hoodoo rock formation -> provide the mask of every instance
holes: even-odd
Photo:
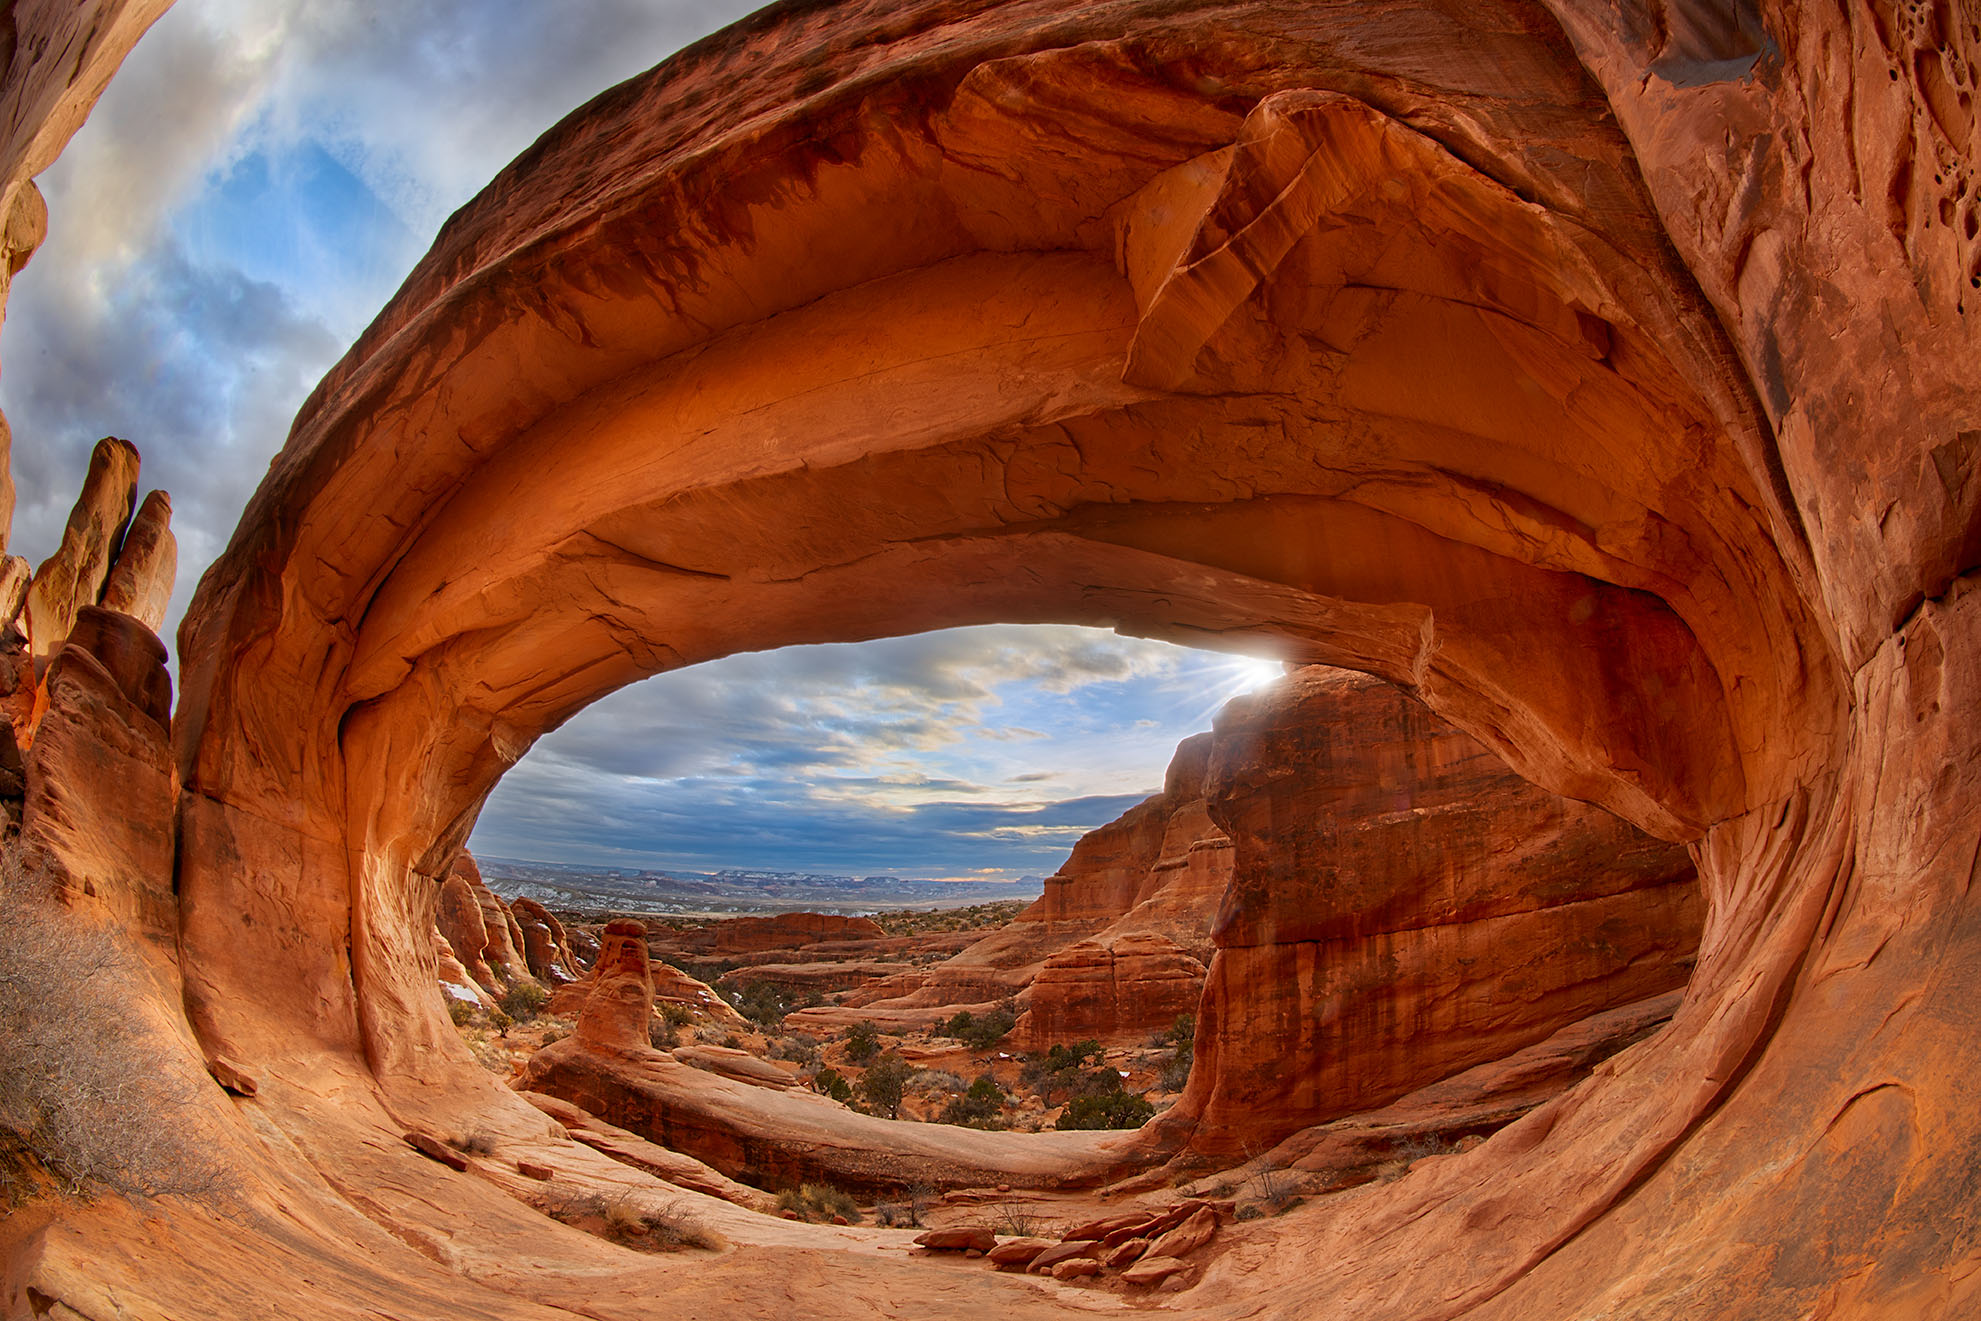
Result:
[[[87,909],[106,932],[134,908],[169,924],[115,1002],[157,1026],[154,1083],[184,1086],[176,1122],[226,1180],[227,1197],[31,1206],[0,1229],[13,1314],[559,1317],[762,1313],[1052,1316],[1076,1284],[942,1270],[842,1230],[791,1226],[670,1184],[578,1141],[473,1064],[435,995],[438,892],[490,786],[542,734],[603,693],[655,672],[738,651],[997,620],[1089,622],[1186,642],[1253,640],[1395,682],[1531,780],[1689,848],[1706,908],[1696,969],[1670,1024],[1486,1140],[1350,1194],[1219,1231],[1218,1256],[1152,1301],[1200,1318],[1959,1317],[1981,1308],[1971,987],[1981,978],[1981,591],[1981,223],[1975,85],[1981,24],[1948,0],[1804,4],[1562,0],[1123,0],[1099,5],[845,1],[777,4],[576,110],[468,204],[307,405],[181,628],[175,778],[128,746],[177,810],[127,849],[144,902]],[[1248,848],[1302,849],[1272,783],[1229,782],[1235,904],[1212,961],[1219,1052],[1244,987],[1370,1005],[1335,969],[1465,960],[1488,929],[1521,930],[1540,895],[1451,893],[1444,907],[1337,876],[1249,868]],[[0,170],[9,236],[36,232],[29,187],[157,3],[15,5]],[[736,1248],[657,1265],[538,1215],[522,1165],[648,1206],[693,1207]],[[111,747],[145,704],[78,661],[62,707]],[[1588,980],[1582,949],[1524,946],[1538,966],[1529,1004],[1567,1003]],[[73,840],[118,839],[110,803],[79,793],[49,810]],[[1425,1017],[1515,1041],[1460,984]],[[473,1129],[492,1151],[440,1163],[431,1134]],[[1333,883],[1350,918],[1315,919],[1300,893]],[[1375,1024],[1358,1039],[1414,1051],[1414,1023]],[[1613,940],[1590,898],[1586,948]]]

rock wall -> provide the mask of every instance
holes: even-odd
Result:
[[[1507,1056],[1591,1015],[1682,987],[1692,971],[1704,910],[1692,860],[1682,848],[1651,838],[1599,808],[1558,797],[1513,775],[1492,752],[1390,684],[1316,666],[1220,711],[1205,786],[1210,812],[1234,843],[1234,876],[1218,918],[1190,1085],[1167,1124],[1187,1127],[1198,1151],[1256,1151],[1297,1129],[1376,1106],[1472,1066]]]

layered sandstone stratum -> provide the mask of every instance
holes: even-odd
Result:
[[[150,1199],[35,1200],[0,1227],[9,1316],[507,1316],[1056,1314],[1097,1303],[1092,1239],[1038,1276],[909,1257],[892,1230],[790,1224],[709,1192],[729,1187],[568,1113],[573,1129],[474,1066],[435,994],[442,887],[489,786],[546,730],[623,683],[734,651],[996,620],[1090,622],[1182,641],[1254,641],[1395,682],[1541,788],[1607,809],[1694,859],[1705,910],[1696,968],[1668,1024],[1485,1138],[1273,1218],[1226,1225],[1143,1298],[1197,1318],[1960,1317],[1981,1308],[1973,1187],[1981,776],[1981,334],[1975,19],[1948,0],[1803,4],[1562,0],[838,2],[775,5],[576,110],[470,202],[311,400],[186,617],[167,756],[161,660],[105,556],[120,501],[90,506],[29,604],[9,723],[32,724],[19,838],[8,845],[9,932],[58,932],[111,952],[31,1001],[33,1022],[109,1022],[123,1068],[101,1091]],[[1327,1007],[1383,1004],[1337,970],[1473,958],[1479,940],[1529,956],[1533,1005],[1570,1004],[1590,978],[1580,956],[1532,933],[1533,892],[1342,895],[1341,919],[1301,903],[1325,877],[1245,861],[1361,848],[1370,838],[1302,839],[1273,782],[1230,778],[1233,896],[1210,956],[1206,1047],[1230,1055],[1248,985]],[[45,227],[32,185],[162,0],[50,0],[9,10],[0,208],[10,276]],[[1404,1131],[1385,1115],[1479,1112],[1600,1052],[1571,1027],[1540,1041],[1486,1027],[1516,1053],[1296,1134],[1287,1156],[1340,1170]],[[703,1248],[655,1259],[539,1213],[552,1193],[700,1223]],[[1376,1028],[1375,1076],[1441,1051],[1438,1023],[1489,1022],[1460,991]],[[1191,1095],[1211,1144],[1236,1108],[1302,1104],[1299,1082],[1240,1073],[1236,1089]]]

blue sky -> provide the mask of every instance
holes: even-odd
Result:
[[[219,552],[305,396],[416,263],[444,218],[561,115],[753,6],[659,0],[179,0],[133,53],[83,130],[41,182],[51,213],[50,239],[16,280],[0,340],[0,402],[13,428],[18,505],[9,549],[37,561],[53,548],[95,439],[116,433],[139,445],[147,484],[172,492],[182,568],[168,627],[174,629],[200,573]],[[1176,741],[1206,726],[1216,704],[1277,668],[1082,629],[1009,626],[731,658],[643,683],[596,705],[544,740],[493,795],[474,837],[476,848],[513,857],[696,869],[755,866],[834,872],[1012,876],[1053,871],[1077,837],[1155,789]]]

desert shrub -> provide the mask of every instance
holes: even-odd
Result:
[[[973,1015],[969,1010],[960,1011],[941,1026],[940,1032],[957,1040],[974,1050],[986,1050],[1008,1035],[1017,1022],[1018,1013],[1014,1002],[1008,999],[980,1015]]]
[[[987,1073],[972,1082],[964,1095],[953,1100],[946,1106],[939,1119],[941,1123],[987,1129],[1003,1127],[1002,1113],[1007,1101],[1006,1095],[993,1076]]]
[[[662,1020],[670,1026],[676,1028],[685,1027],[693,1021],[694,1011],[687,1005],[674,1001],[661,1000],[656,1003],[656,1010]]]
[[[776,1039],[769,1044],[768,1052],[771,1058],[806,1065],[818,1064],[819,1050],[815,1040],[798,1036],[784,1036]]]
[[[1001,1236],[1032,1237],[1043,1233],[1043,1225],[1035,1208],[1025,1203],[1011,1201],[986,1205],[984,1226]]]
[[[905,1096],[907,1084],[912,1071],[897,1051],[888,1050],[875,1059],[861,1077],[857,1086],[857,1093],[871,1113],[882,1114],[889,1118],[898,1118],[900,1106]]]
[[[753,982],[733,997],[736,1008],[749,1022],[767,1030],[781,1026],[785,1013],[793,1006],[793,998],[768,982]]]
[[[1103,1052],[1099,1042],[1090,1039],[1066,1045],[1054,1043],[1044,1055],[1028,1060],[1021,1072],[1021,1080],[1034,1088],[1041,1101],[1049,1106],[1078,1089],[1082,1067],[1091,1061],[1099,1061]]]
[[[447,1004],[450,1020],[456,1028],[471,1026],[479,1015],[479,1007],[474,1002],[447,995]]]
[[[909,1085],[914,1091],[926,1093],[940,1092],[953,1093],[962,1092],[966,1086],[965,1081],[957,1074],[944,1070],[921,1070],[912,1075]]]
[[[45,880],[24,873],[18,851],[0,863],[0,1035],[0,1128],[18,1158],[0,1162],[0,1182],[9,1201],[32,1192],[9,1171],[38,1171],[73,1193],[92,1183],[129,1197],[168,1195],[203,1196],[221,1191],[220,1172],[202,1148],[190,1114],[198,1108],[203,1080],[191,1075],[169,1034],[148,1032],[142,1017],[131,1012],[130,997],[148,977],[111,934],[47,901]]]
[[[1161,1065],[1161,1085],[1164,1090],[1181,1090],[1187,1083],[1194,1055],[1196,1016],[1190,1013],[1178,1014],[1173,1027],[1158,1040],[1158,1044],[1168,1046],[1171,1052]]]
[[[727,1246],[724,1239],[690,1216],[669,1214],[641,1208],[628,1193],[609,1199],[601,1194],[568,1192],[547,1194],[538,1206],[547,1216],[627,1247],[650,1252],[694,1248],[717,1250]]]
[[[1086,1130],[1138,1128],[1154,1116],[1154,1106],[1143,1096],[1129,1093],[1118,1088],[1112,1091],[1077,1097],[1070,1101],[1055,1123],[1058,1130]]]
[[[829,1067],[823,1067],[810,1079],[813,1090],[843,1103],[851,1100],[853,1095],[852,1086],[837,1070]]]
[[[862,1215],[851,1195],[829,1184],[805,1183],[795,1189],[787,1189],[779,1193],[777,1200],[778,1211],[789,1211],[808,1221],[831,1221],[836,1218],[842,1218],[849,1224],[859,1223]]]
[[[552,1028],[543,1032],[539,1044],[539,1048],[550,1045],[565,1038],[569,1033],[558,1028]]]
[[[847,1029],[843,1038],[847,1058],[856,1063],[864,1063],[873,1058],[879,1048],[877,1027],[871,1022],[863,1021],[854,1024]]]
[[[672,1050],[678,1042],[678,1031],[675,1025],[660,1017],[649,1019],[649,1044],[656,1050]]]
[[[486,1131],[476,1131],[468,1134],[451,1138],[449,1144],[457,1150],[468,1154],[487,1155],[493,1153],[496,1148],[496,1138]]]
[[[529,1022],[542,1012],[549,1002],[550,994],[543,986],[533,981],[519,980],[508,988],[498,1002],[499,1007],[513,1022]]]

